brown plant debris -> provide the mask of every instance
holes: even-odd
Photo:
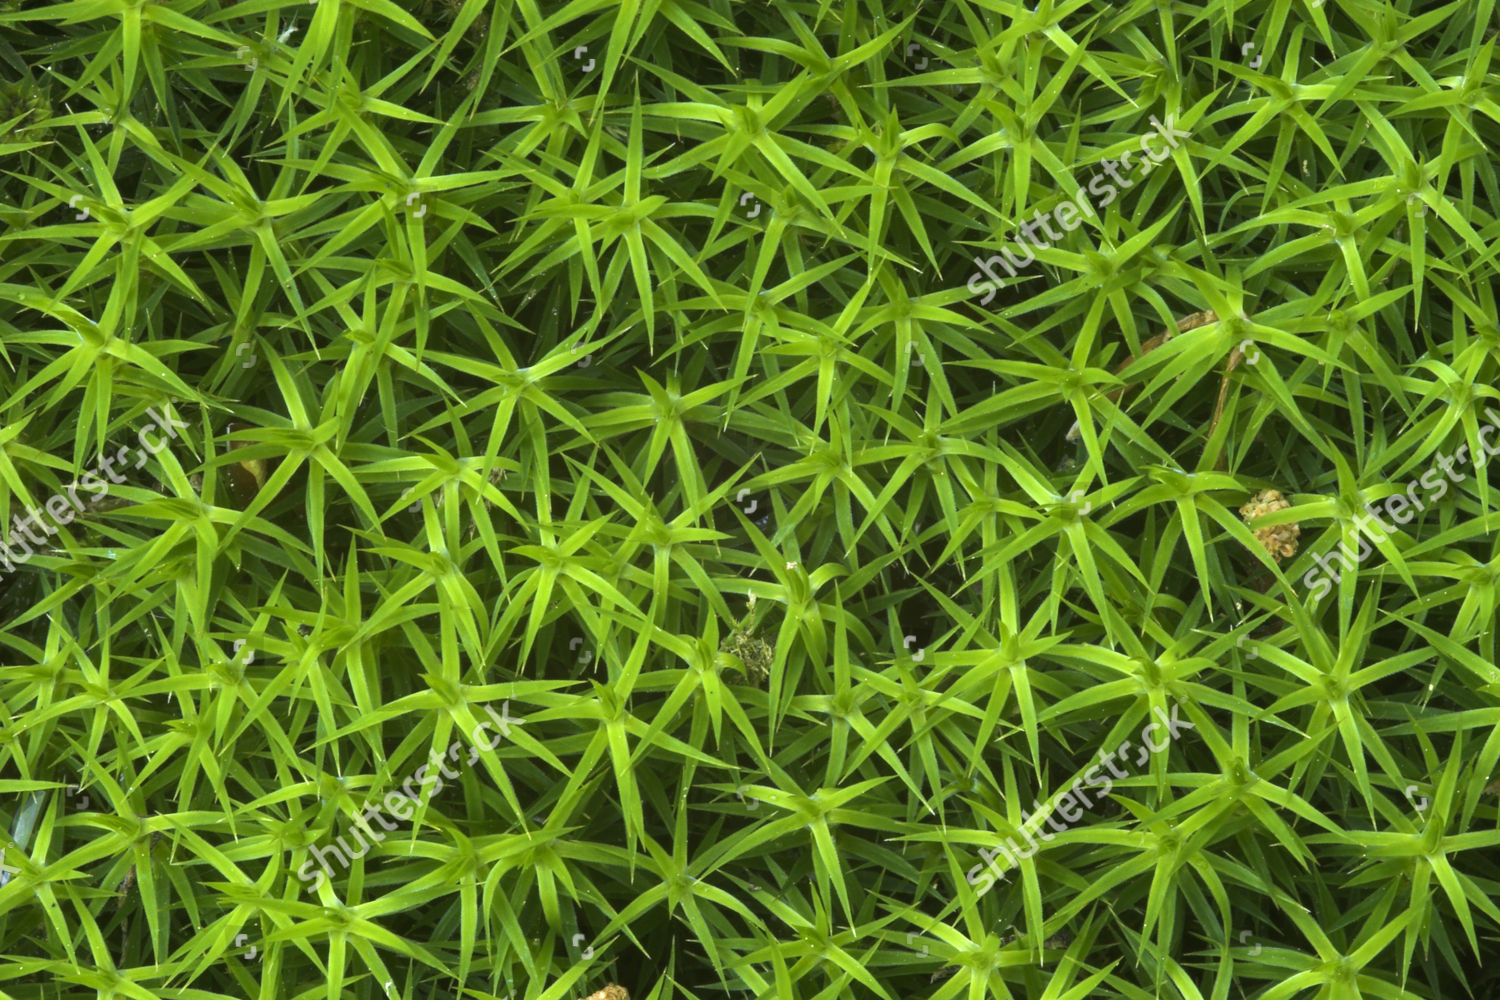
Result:
[[[774,649],[758,636],[749,624],[754,615],[755,597],[753,593],[749,597],[749,610],[745,618],[721,644],[720,651],[738,657],[745,665],[748,681],[757,686],[763,685],[769,677],[774,657]]]
[[[583,1000],[629,1000],[627,990],[618,984],[609,984],[602,989],[588,996]]]
[[[1294,522],[1258,528],[1254,532],[1256,538],[1276,562],[1295,555],[1298,549],[1298,539],[1300,535],[1300,523]],[[1239,511],[1247,526],[1259,517],[1290,508],[1291,504],[1276,490],[1263,490],[1251,498]]]

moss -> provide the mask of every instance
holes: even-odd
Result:
[[[46,92],[31,81],[20,80],[0,84],[0,142],[27,141],[43,141],[51,137],[52,129],[45,127],[37,127],[39,123],[49,120],[53,114],[51,104]]]

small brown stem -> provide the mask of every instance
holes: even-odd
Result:
[[[1115,368],[1114,374],[1119,375],[1136,362],[1177,335],[1219,321],[1217,316],[1212,310],[1195,312],[1179,320],[1174,328],[1169,327],[1143,344],[1140,353],[1127,358]],[[1117,405],[1124,394],[1134,385],[1130,384],[1108,393],[1105,397]],[[1076,423],[1067,436],[1068,441],[1076,440],[1080,432],[1079,427]]]
[[[1227,398],[1229,383],[1229,375],[1243,358],[1243,351],[1237,345],[1230,354],[1221,383],[1218,397],[1208,434],[1208,440],[1205,444],[1206,449],[1213,437],[1220,420]],[[1226,455],[1221,452],[1214,466],[1214,471],[1224,471]]]

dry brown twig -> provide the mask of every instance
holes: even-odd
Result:
[[[1215,312],[1207,310],[1191,314],[1178,321],[1175,328],[1168,328],[1143,344],[1140,354],[1131,356],[1115,368],[1114,374],[1118,375],[1149,353],[1169,341],[1175,336],[1219,321]],[[1209,426],[1207,438],[1211,441],[1220,421],[1227,398],[1230,374],[1243,361],[1245,352],[1237,345],[1229,354],[1214,411]],[[1107,394],[1107,398],[1118,405],[1120,398],[1135,385],[1129,384]],[[1070,442],[1076,440],[1081,432],[1080,424],[1076,420],[1065,438]],[[1214,466],[1214,471],[1224,471],[1225,455],[1221,453]]]
[[[1175,329],[1169,327],[1143,344],[1139,355],[1134,355],[1126,359],[1115,368],[1114,374],[1118,375],[1155,349],[1170,341],[1174,336],[1219,321],[1217,316],[1212,310],[1193,313],[1177,322]],[[1134,385],[1126,385],[1109,393],[1106,398],[1117,404],[1119,400]],[[1076,420],[1066,437],[1068,441],[1075,441],[1081,433],[1080,425]],[[1237,359],[1232,356],[1232,363],[1237,363]]]

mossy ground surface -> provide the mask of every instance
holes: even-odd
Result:
[[[1144,1000],[1449,1000],[1500,995],[1499,495],[1487,449],[1500,424],[1495,0],[1031,0],[630,0],[0,1],[0,534],[10,546],[0,573],[0,998],[669,998]]]

